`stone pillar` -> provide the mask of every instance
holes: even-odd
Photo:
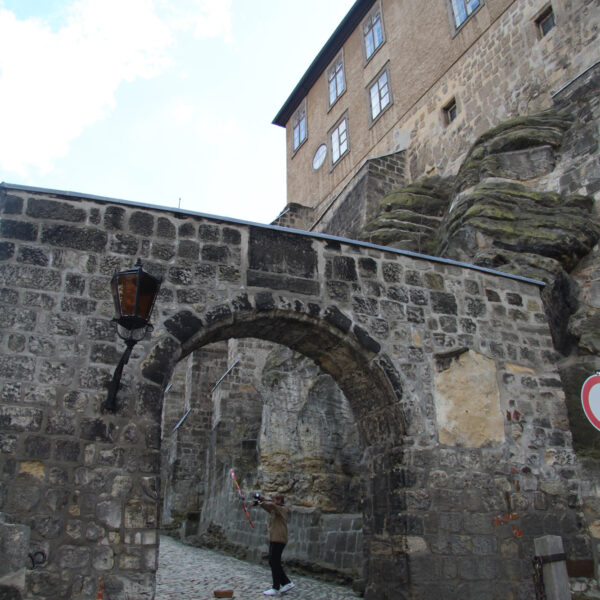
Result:
[[[554,560],[543,564],[543,579],[547,600],[570,600],[571,598],[567,571],[566,566],[566,560]],[[549,535],[534,539],[536,556],[543,557],[564,554],[564,550],[561,536]]]

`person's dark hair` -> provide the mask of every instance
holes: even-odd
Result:
[[[284,494],[278,492],[273,495],[273,500],[276,500],[281,501],[282,505],[284,503],[285,497],[284,499]]]

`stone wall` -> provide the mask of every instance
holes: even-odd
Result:
[[[11,523],[4,514],[0,513],[0,597],[9,600],[20,600],[25,591],[25,580],[26,570],[44,566],[45,561],[45,553],[39,549],[30,548],[30,530],[28,526]]]
[[[471,144],[487,130],[510,118],[534,113],[552,106],[552,95],[599,60],[597,37],[599,16],[595,0],[574,2],[553,2],[557,25],[548,35],[540,39],[533,20],[547,3],[527,0],[512,3],[508,9],[477,41],[404,117],[402,129],[410,133],[411,143],[408,162],[411,180],[435,173],[444,176],[455,175]],[[456,96],[458,111],[457,119],[447,127],[441,118],[440,109],[451,94]]]
[[[207,462],[206,457],[211,438],[212,418],[211,388],[226,369],[227,352],[225,343],[211,345],[194,353],[179,363],[171,381],[170,387],[166,390],[163,408],[161,446],[161,528],[171,530],[183,527],[183,535],[198,522],[204,501]]]
[[[364,558],[362,513],[326,513],[315,507],[310,508],[285,502],[290,506],[289,540],[285,550],[284,561],[293,571],[323,578],[347,584],[361,581],[363,576]],[[249,523],[242,510],[238,498],[223,487],[217,495],[219,500],[212,513],[213,521],[201,523],[198,534],[186,538],[186,543],[218,550],[255,562],[264,562],[268,551],[267,514],[249,503],[248,508],[254,528]]]
[[[598,271],[598,192],[600,181],[598,128],[600,119],[598,96],[599,67],[597,63],[554,95],[554,108],[540,113],[510,120],[482,134],[468,154],[453,178],[427,178],[392,192],[380,200],[380,210],[361,234],[362,239],[415,251],[428,243],[431,253],[541,279],[548,282],[543,294],[545,308],[550,324],[575,445],[582,459],[584,485],[581,490],[585,513],[595,542],[593,546],[596,556],[598,552],[597,451],[599,440],[598,433],[586,419],[581,408],[580,391],[585,378],[600,368],[597,332],[599,296],[596,283]],[[441,396],[439,422],[453,423],[453,407],[447,407]],[[491,434],[494,428],[488,423],[479,433]],[[439,433],[441,442],[446,436],[443,426]]]
[[[572,447],[564,398],[539,283],[485,269],[353,242],[91,197],[3,185],[0,189],[0,295],[0,400],[0,508],[13,523],[31,527],[31,541],[47,553],[47,566],[27,573],[25,586],[30,599],[93,598],[102,575],[105,599],[152,598],[158,546],[160,451],[164,395],[179,362],[199,350],[224,340],[252,338],[279,344],[316,362],[336,383],[348,403],[360,438],[360,481],[358,497],[363,521],[365,598],[438,598],[446,595],[478,600],[490,592],[507,599],[532,594],[531,563],[534,538],[544,534],[562,535],[569,559],[589,559],[592,553],[580,492],[584,485]],[[115,269],[130,267],[138,255],[149,272],[164,278],[153,319],[156,329],[135,348],[123,375],[116,414],[102,410],[108,383],[123,349],[110,322],[113,312],[108,283]],[[222,387],[235,384],[235,373],[220,386],[219,410],[213,409],[212,434],[224,440],[254,440],[260,431],[256,391]],[[211,438],[212,465],[230,463],[221,452],[229,446]],[[485,405],[485,419],[474,413]],[[187,419],[180,429],[197,425]],[[485,381],[485,397],[477,381]],[[461,385],[472,391],[465,398]]]

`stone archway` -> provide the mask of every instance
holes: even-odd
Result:
[[[170,318],[164,325],[173,337],[165,337],[154,346],[142,367],[143,374],[150,382],[165,386],[177,362],[191,352],[207,344],[231,338],[253,337],[282,344],[310,358],[333,377],[348,399],[360,425],[361,436],[364,444],[392,447],[399,443],[404,430],[400,404],[402,397],[401,379],[388,356],[378,356],[379,345],[369,337],[367,342],[373,345],[371,350],[360,346],[347,334],[351,320],[337,310],[334,324],[329,320],[298,312],[272,308],[259,310],[254,314],[246,312],[227,314],[221,319],[216,319],[208,326],[204,326],[202,317],[184,311]]]
[[[344,332],[325,320],[291,311],[278,309],[254,314],[229,315],[225,323],[214,323],[209,327],[200,326],[205,317],[192,318],[189,313],[174,315],[171,326],[176,333],[181,349],[178,353],[171,337],[161,340],[150,353],[143,371],[155,381],[168,381],[174,357],[184,358],[183,349],[193,352],[208,344],[231,338],[251,338],[275,341],[290,348],[327,367],[331,375],[347,398],[354,414],[364,449],[360,490],[363,532],[368,566],[370,549],[375,546],[374,538],[383,536],[383,523],[390,521],[391,515],[384,514],[398,504],[387,507],[378,496],[401,495],[402,489],[398,480],[391,481],[388,473],[381,470],[389,466],[389,456],[402,457],[397,447],[405,429],[402,422],[400,377],[386,358],[376,358],[376,353],[348,340]],[[406,544],[397,535],[393,543],[383,554],[394,561],[394,568],[403,563],[402,557]],[[373,564],[381,565],[386,559],[379,553]],[[189,328],[179,327],[175,330],[172,324],[191,323]],[[340,313],[335,317],[342,323],[344,315]],[[380,578],[382,572],[378,566],[376,575]],[[393,493],[388,485],[394,485]]]

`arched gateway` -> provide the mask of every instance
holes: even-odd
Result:
[[[49,560],[43,568],[12,573],[28,598],[92,598],[101,577],[105,599],[152,598],[158,543],[157,535],[161,412],[164,393],[177,363],[191,352],[220,339],[252,337],[281,343],[314,360],[334,378],[351,404],[364,445],[363,504],[366,598],[516,598],[532,591],[531,562],[535,537],[548,534],[562,535],[569,558],[588,558],[590,551],[576,492],[579,483],[559,376],[540,296],[541,283],[470,266],[347,240],[87,196],[1,184],[0,292],[2,297],[0,442],[2,521],[29,538],[27,549],[43,549]],[[123,347],[113,331],[109,282],[114,270],[130,266],[140,256],[147,271],[164,277],[150,338],[137,345],[125,370],[116,414],[101,412],[107,385]]]

